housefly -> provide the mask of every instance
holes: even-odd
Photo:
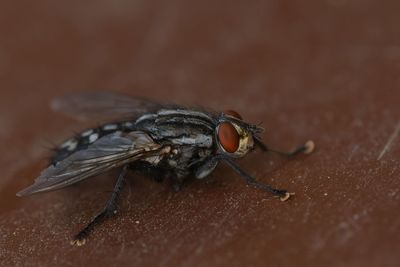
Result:
[[[122,94],[107,92],[86,92],[55,99],[52,103],[53,109],[80,119],[103,119],[111,122],[84,131],[78,135],[67,140],[58,147],[50,165],[43,171],[31,186],[17,193],[19,197],[59,189],[115,168],[121,169],[113,190],[103,210],[94,217],[74,238],[73,244],[82,245],[93,228],[116,212],[120,194],[124,186],[124,180],[129,169],[152,171],[156,174],[156,179],[170,178],[178,188],[187,177],[194,176],[199,179],[206,177],[215,169],[219,162],[225,163],[244,179],[248,184],[277,196],[284,202],[292,195],[285,190],[276,189],[269,185],[258,182],[238,165],[235,160],[244,156],[257,147],[264,151],[271,151],[261,140],[262,127],[245,122],[238,113],[232,110],[227,110],[220,113],[174,105],[167,105]],[[311,140],[289,153],[277,152],[286,156],[312,152],[314,145]]]

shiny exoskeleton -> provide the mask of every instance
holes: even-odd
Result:
[[[284,190],[280,190],[258,182],[238,166],[234,159],[242,157],[257,146],[266,152],[268,148],[261,141],[259,134],[264,130],[256,125],[245,122],[239,114],[232,110],[216,113],[173,105],[165,105],[142,99],[114,93],[99,92],[72,95],[53,101],[53,108],[73,116],[87,119],[93,117],[98,118],[107,117],[112,122],[84,131],[80,134],[67,140],[58,147],[49,167],[42,172],[33,185],[19,192],[19,196],[58,189],[115,168],[121,168],[121,172],[118,178],[112,194],[104,209],[75,237],[74,244],[80,245],[84,243],[87,236],[97,224],[113,214],[117,208],[118,201],[128,169],[149,169],[155,171],[158,180],[168,177],[172,179],[177,190],[184,179],[193,175],[200,180],[210,174],[221,161],[230,166],[250,184],[278,196],[283,200],[287,200],[291,194]],[[288,156],[292,156],[302,152],[309,153],[313,150],[313,143],[309,141],[291,153],[277,152]]]

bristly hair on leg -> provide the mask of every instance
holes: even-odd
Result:
[[[55,152],[58,150],[58,145],[54,143],[54,142],[49,139],[45,138],[41,139],[43,140],[41,147],[48,151]]]

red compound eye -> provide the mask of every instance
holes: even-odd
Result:
[[[233,125],[231,123],[227,122],[223,122],[219,125],[218,132],[218,138],[221,145],[223,149],[227,152],[232,153],[236,152],[239,146],[240,141],[240,137],[237,131]]]
[[[225,114],[241,120],[242,120],[242,116],[237,112],[233,110],[225,110],[223,113]]]

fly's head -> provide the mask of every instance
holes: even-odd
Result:
[[[245,156],[249,152],[255,148],[255,145],[259,145],[263,148],[265,147],[261,142],[258,136],[263,130],[262,128],[254,125],[249,124],[243,121],[241,116],[236,112],[232,110],[227,110],[222,113],[218,119],[218,122],[215,133],[218,146],[221,153],[231,157],[238,158]]]

